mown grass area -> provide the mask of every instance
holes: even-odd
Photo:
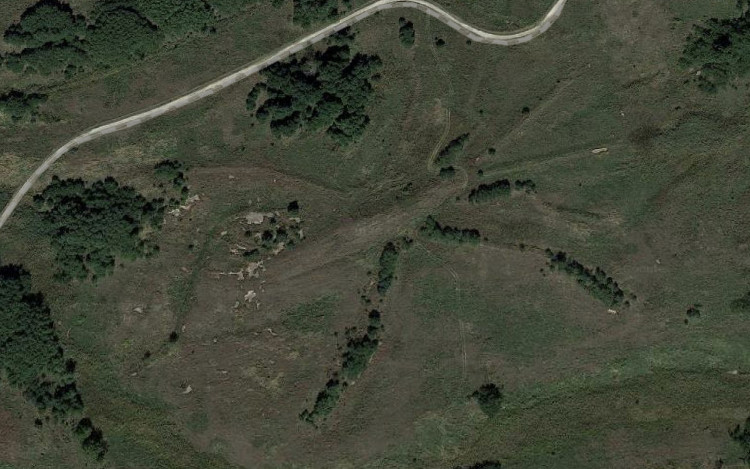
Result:
[[[454,468],[494,459],[509,467],[711,467],[719,459],[735,465],[743,454],[727,432],[747,417],[748,317],[735,302],[747,294],[747,181],[745,80],[707,95],[691,82],[679,59],[694,22],[737,14],[733,1],[698,3],[608,1],[570,2],[558,25],[532,43],[509,49],[469,43],[436,21],[410,11],[383,12],[356,27],[353,50],[382,57],[381,77],[366,108],[370,121],[359,140],[342,147],[322,131],[306,129],[289,136],[275,135],[253,117],[246,104],[253,80],[173,115],[83,146],[58,164],[34,192],[44,189],[53,175],[92,182],[112,175],[150,200],[162,194],[153,165],[166,159],[183,162],[190,195],[201,199],[152,233],[161,250],[150,258],[127,260],[98,282],[54,279],[54,248],[29,199],[0,235],[2,262],[23,262],[50,304],[60,342],[77,364],[77,383],[93,421],[102,428],[110,449],[105,464],[111,467],[303,467]],[[216,35],[191,38],[127,68],[43,89],[49,100],[39,106],[40,122],[2,122],[7,144],[0,152],[5,197],[69,131],[167,97],[288,41],[304,30],[290,22],[291,7],[259,3],[219,25]],[[10,396],[0,401],[14,412],[12,439],[30,449],[0,456],[14,467],[83,467],[76,444],[53,424],[37,430],[22,398]],[[357,383],[335,397],[336,408],[318,429],[299,421],[299,412],[340,366],[350,341],[342,332],[375,308],[383,314],[377,352],[351,356]],[[258,279],[249,275],[243,253],[249,213],[284,211],[291,200],[299,201],[303,237],[293,248],[264,256]],[[600,268],[638,298],[625,310],[596,300],[571,277],[548,269],[544,248],[561,249],[583,266]],[[545,2],[448,4],[459,16],[519,24]],[[449,244],[417,233],[429,215],[443,225],[479,231],[481,242]],[[536,191],[509,190],[480,204],[466,200],[471,190],[499,180],[535,182]],[[441,180],[430,163],[456,136],[470,134],[460,152],[450,154],[454,178]],[[502,403],[488,416],[471,394],[488,381],[502,387]],[[413,246],[399,256],[397,272],[383,247],[401,235],[414,238]],[[401,16],[414,24],[414,44],[406,49],[399,34]],[[685,322],[687,310],[700,303],[700,315]],[[364,299],[385,284],[388,297]]]

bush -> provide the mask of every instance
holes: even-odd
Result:
[[[324,389],[318,393],[313,409],[311,411],[305,410],[300,414],[300,419],[314,424],[328,416],[332,412],[341,396],[343,385],[336,379],[330,379],[326,384]]]
[[[131,187],[121,186],[111,177],[95,182],[89,186],[80,179],[61,180],[55,176],[49,186],[34,198],[45,230],[51,237],[51,243],[56,252],[56,262],[58,266],[58,277],[62,279],[77,279],[96,278],[109,274],[114,271],[116,257],[131,259],[154,254],[159,248],[143,235],[147,227],[157,228],[161,226],[164,210],[164,199],[147,200]]]
[[[294,9],[293,16],[293,21],[301,26],[310,26],[311,24],[318,23],[334,18],[338,15],[338,0],[293,0]]]
[[[431,215],[427,219],[420,229],[420,233],[432,239],[457,243],[466,243],[477,244],[480,239],[480,234],[478,230],[474,229],[464,229],[448,226],[444,226],[435,220]]]
[[[399,257],[399,252],[395,244],[389,241],[384,248],[379,259],[379,264],[380,268],[378,274],[377,290],[380,295],[384,295],[390,287],[394,278],[396,265]]]
[[[734,300],[730,304],[730,310],[734,313],[741,314],[745,314],[750,313],[750,291],[743,296]]]
[[[493,383],[488,383],[481,386],[471,394],[471,398],[475,399],[484,413],[488,416],[493,416],[500,410],[503,397],[501,389]]]
[[[685,67],[699,68],[699,73],[693,76],[699,88],[711,92],[728,85],[733,80],[747,75],[750,69],[750,14],[746,10],[739,17],[726,19],[713,18],[708,20],[704,26],[695,26],[693,31],[687,39],[680,62]]]
[[[47,100],[47,95],[32,93],[27,93],[15,90],[12,90],[0,96],[0,113],[7,116],[14,121],[19,121],[29,119],[38,115],[38,106]]]
[[[465,145],[470,135],[466,133],[457,137],[447,144],[445,148],[442,149],[435,159],[435,165],[441,165],[452,164],[463,151]]]
[[[94,25],[89,30],[87,36],[87,52],[91,59],[104,66],[110,66],[119,65],[143,58],[157,49],[163,40],[163,35],[160,30],[139,12],[129,7],[121,6],[111,6],[107,4],[98,10]],[[114,5],[119,5],[115,1]]]
[[[482,462],[476,463],[470,466],[456,466],[455,469],[502,469],[502,466],[500,462],[495,460],[487,460]]]
[[[415,38],[415,32],[413,23],[411,21],[407,21],[405,18],[401,17],[399,20],[399,37],[401,42],[403,46],[408,47],[414,46]]]
[[[743,428],[738,424],[734,429],[730,430],[729,434],[732,440],[736,442],[741,447],[744,454],[743,460],[748,464],[750,464],[750,417],[748,417],[745,422]]]
[[[559,251],[556,253],[547,248],[546,252],[550,260],[550,268],[555,270],[562,271],[575,278],[578,283],[587,290],[590,294],[610,307],[621,305],[629,306],[629,302],[625,300],[625,292],[619,287],[618,283],[608,276],[605,271],[597,267],[593,270],[584,266],[576,260],[569,258],[565,252]]]
[[[506,179],[502,179],[489,184],[481,184],[470,192],[468,199],[471,203],[480,203],[492,200],[502,196],[510,196],[511,188],[510,182]]]
[[[440,169],[439,173],[439,177],[443,179],[449,179],[454,177],[456,173],[455,167],[451,166],[447,166],[449,167],[444,167]]]

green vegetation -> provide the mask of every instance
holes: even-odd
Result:
[[[536,191],[536,185],[530,178],[525,180],[516,180],[514,184],[515,190],[519,191],[523,191],[527,193],[532,193]]]
[[[415,41],[415,32],[413,23],[409,21],[402,17],[399,17],[399,37],[401,44],[405,47],[412,47]]]
[[[747,465],[750,465],[750,417],[748,417],[742,427],[738,423],[729,433],[730,437],[740,446],[744,455],[743,459]]]
[[[248,94],[246,98],[246,108],[248,111],[255,112],[258,104],[258,99],[263,91],[265,91],[266,87],[265,83],[257,83],[251,90]]]
[[[155,165],[154,169],[156,178],[160,181],[158,186],[164,188],[164,182],[170,183],[173,188],[178,191],[183,199],[187,197],[189,190],[184,172],[182,163],[175,160],[163,160]]]
[[[692,33],[687,39],[680,62],[686,68],[697,68],[698,72],[694,75],[694,79],[701,89],[712,92],[729,84],[734,80],[746,76],[750,69],[750,61],[746,60],[750,52],[750,12],[746,10],[739,16],[734,18],[724,19],[711,18],[702,26],[696,25]]]
[[[38,114],[38,106],[47,100],[47,96],[42,94],[28,93],[16,90],[12,90],[0,96],[0,114],[8,117],[14,121],[26,120],[35,118]]]
[[[293,21],[301,26],[309,26],[316,23],[320,23],[334,18],[339,14],[338,5],[338,0],[293,0],[294,10],[293,17]]]
[[[473,203],[480,203],[492,200],[502,196],[508,196],[511,192],[511,187],[510,182],[506,179],[502,179],[489,184],[481,184],[476,188],[471,191],[468,197],[468,200]]]
[[[509,196],[511,193],[511,182],[507,179],[502,179],[489,184],[481,184],[470,192],[468,199],[471,203],[482,203],[490,201],[500,197]],[[524,180],[515,180],[514,187],[516,191],[522,191],[526,193],[530,193],[535,192],[536,186],[532,180],[528,179]]]
[[[500,462],[495,460],[488,460],[476,463],[472,465],[468,466],[456,466],[455,469],[502,469],[502,466]]]
[[[738,314],[745,314],[750,313],[750,291],[743,296],[731,301],[730,306],[731,311]]]
[[[353,54],[348,44],[330,46],[324,51],[300,59],[294,58],[286,62],[273,64],[261,73],[265,78],[265,99],[256,112],[256,117],[262,121],[270,121],[270,127],[276,136],[288,136],[305,127],[314,130],[324,129],[337,143],[344,145],[352,142],[362,135],[370,120],[365,108],[371,99],[373,91],[372,82],[381,66],[380,57],[358,53]]]
[[[494,416],[501,409],[502,399],[503,397],[501,389],[493,383],[486,383],[473,392],[470,397],[476,400],[483,412],[488,416]]]
[[[300,415],[300,419],[316,425],[333,411],[344,389],[353,383],[364,371],[379,345],[379,334],[382,329],[381,314],[378,310],[373,310],[368,313],[368,326],[365,333],[358,334],[356,328],[351,328],[346,331],[347,337],[347,342],[341,357],[341,364],[340,371],[333,376],[326,384],[325,388],[319,392],[312,410],[305,409]]]
[[[341,396],[343,389],[346,385],[341,383],[336,379],[330,379],[326,384],[323,390],[318,393],[313,409],[309,411],[306,408],[299,416],[301,420],[314,424],[327,416],[333,411]]]
[[[451,166],[447,166],[449,167],[444,167],[440,169],[439,173],[439,177],[443,179],[449,179],[454,177],[456,173],[455,167]]]
[[[55,330],[50,310],[42,294],[32,291],[31,275],[19,265],[5,265],[0,267],[0,368],[4,377],[11,385],[20,389],[28,400],[33,403],[41,414],[51,415],[59,422],[66,423],[80,415],[84,408],[82,399],[77,387],[75,375],[75,361],[66,359]],[[108,448],[100,430],[92,426],[90,419],[84,418],[78,424],[75,431],[81,438],[81,445],[100,460]]]
[[[450,226],[444,226],[435,220],[432,216],[428,216],[427,220],[420,228],[420,233],[431,239],[448,242],[477,244],[480,240],[480,234],[478,230],[474,229],[462,229]]]
[[[551,270],[563,271],[576,279],[576,281],[594,297],[601,301],[606,305],[611,307],[620,305],[629,306],[629,300],[625,299],[625,293],[619,286],[617,282],[607,275],[605,271],[597,267],[593,270],[584,266],[577,261],[568,257],[566,253],[562,251],[555,253],[551,250],[547,248],[546,253],[549,257],[550,267]]]
[[[457,137],[450,142],[440,151],[435,160],[435,165],[442,166],[454,163],[457,160],[458,156],[462,154],[469,137],[468,132]]]
[[[377,290],[379,294],[384,295],[389,289],[394,278],[396,265],[398,261],[399,255],[398,249],[394,243],[388,242],[384,248],[379,259],[379,264],[380,268],[378,274]]]
[[[10,25],[4,33],[4,41],[20,50],[6,55],[5,62],[8,68],[19,73],[24,72],[46,74],[63,72],[69,75],[93,68],[118,66],[142,58],[158,49],[164,41],[186,36],[194,32],[212,32],[216,19],[211,5],[202,0],[101,0],[94,4],[90,19],[74,13],[70,6],[57,0],[41,0],[23,13],[18,23]]]
[[[95,279],[113,272],[117,258],[133,259],[154,254],[159,248],[148,238],[147,231],[160,228],[163,219],[164,209],[164,199],[147,200],[131,187],[121,186],[111,177],[88,185],[81,179],[61,180],[54,176],[49,186],[34,198],[40,213],[43,229],[51,238],[51,242],[56,251],[57,276],[62,279]]]
[[[69,5],[56,0],[42,0],[28,8],[22,15],[19,22],[10,26],[4,33],[4,41],[11,45],[26,48],[36,48],[47,44],[76,43],[84,36],[86,28],[86,19],[79,15],[75,15]]]
[[[284,248],[292,248],[303,239],[301,228],[301,219],[294,215],[298,214],[299,207],[297,204],[297,212],[290,211],[288,206],[286,217],[278,211],[270,216],[265,216],[262,222],[245,231],[245,236],[253,240],[256,245],[245,251],[245,256],[251,260],[259,260],[262,255]]]
[[[305,333],[315,332],[324,333],[329,325],[332,314],[337,306],[340,299],[338,295],[324,295],[308,303],[301,304],[282,313],[282,324],[289,329]]]

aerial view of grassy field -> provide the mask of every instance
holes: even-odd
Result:
[[[161,468],[339,469],[738,468],[750,466],[750,159],[750,5],[747,0],[473,0],[6,0],[0,11],[0,338],[0,469]]]

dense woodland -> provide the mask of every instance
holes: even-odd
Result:
[[[40,214],[43,230],[50,235],[52,245],[56,252],[57,275],[61,279],[94,279],[112,273],[118,259],[132,259],[153,254],[159,249],[144,233],[150,228],[159,228],[163,220],[165,205],[163,199],[148,200],[131,187],[121,186],[111,177],[88,185],[81,179],[61,179],[54,177],[49,186],[34,199]]]
[[[50,310],[43,295],[33,290],[31,275],[19,265],[2,265],[0,269],[0,371],[9,384],[21,390],[24,396],[36,406],[41,417],[48,421],[52,420],[67,425],[74,425],[83,447],[100,460],[106,452],[107,447],[101,431],[86,418],[79,420],[84,408],[83,401],[76,384],[75,363],[72,359],[66,358],[55,329]]]
[[[195,32],[211,33],[217,20],[212,5],[203,0],[99,0],[92,10],[90,17],[85,17],[73,11],[69,5],[58,0],[41,0],[24,12],[18,22],[11,25],[4,32],[4,40],[17,50],[1,58],[8,68],[17,72],[48,74],[62,72],[69,75],[92,68],[118,66],[144,57],[158,48],[166,41],[175,40]]]
[[[374,91],[372,83],[377,77],[382,62],[378,56],[355,53],[351,45],[352,34],[346,30],[331,39],[333,43],[324,50],[271,65],[261,73],[266,82],[253,87],[246,100],[246,107],[262,122],[268,121],[274,134],[278,136],[290,136],[302,128],[312,130],[324,130],[338,143],[343,145],[353,142],[361,136],[370,120],[366,110]],[[257,106],[259,98],[262,102]]]

